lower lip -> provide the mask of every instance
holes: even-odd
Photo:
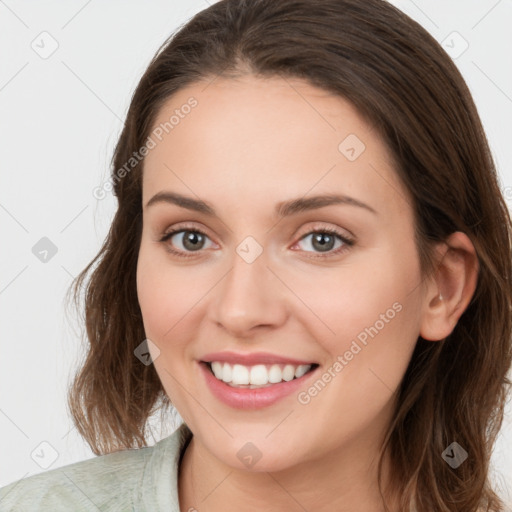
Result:
[[[266,387],[250,389],[233,387],[217,379],[211,372],[208,365],[201,361],[199,365],[208,386],[212,393],[220,400],[231,407],[239,409],[256,409],[265,407],[273,404],[279,400],[295,392],[303,386],[306,380],[314,374],[319,367],[318,367],[299,378],[279,383]]]

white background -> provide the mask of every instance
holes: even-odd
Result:
[[[17,2],[0,0],[0,44],[2,51],[0,73],[1,165],[0,212],[2,247],[0,258],[0,309],[1,313],[0,406],[0,487],[17,479],[95,456],[72,425],[66,409],[66,392],[80,355],[80,328],[71,309],[67,317],[64,295],[72,280],[98,252],[117,206],[111,194],[97,202],[91,191],[108,179],[110,159],[135,86],[161,43],[178,27],[209,4],[205,1],[63,1]],[[429,0],[397,0],[392,2],[425,27],[440,42],[452,44],[456,53],[469,46],[461,55],[453,57],[471,89],[489,139],[506,196],[512,199],[512,30],[512,2],[508,0],[435,1]],[[512,502],[512,412],[510,407],[492,458],[498,491]],[[32,252],[33,246],[45,236],[57,247],[57,253],[44,264]],[[31,46],[41,45],[44,37],[47,50],[53,38],[59,46],[49,58],[42,59]],[[168,425],[153,438],[157,440],[174,430]]]

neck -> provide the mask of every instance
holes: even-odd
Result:
[[[305,461],[298,465],[277,472],[264,472],[246,471],[228,466],[213,456],[194,435],[187,447],[180,466],[178,483],[180,507],[182,511],[221,512],[260,509],[272,512],[282,511],[301,512],[312,510],[319,512],[336,510],[342,512],[385,512],[384,503],[377,484],[377,470],[379,447],[361,438],[320,458]],[[385,487],[389,482],[390,468],[389,459],[385,455],[383,467],[383,483]],[[388,498],[387,504],[390,511],[392,501]]]

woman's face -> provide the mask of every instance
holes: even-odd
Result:
[[[250,78],[236,80],[219,78],[180,90],[160,111],[144,165],[143,188],[143,230],[137,269],[138,297],[155,366],[167,394],[205,452],[228,466],[272,472],[315,459],[372,453],[393,413],[393,393],[400,384],[421,329],[422,290],[418,256],[414,242],[412,203],[392,168],[389,153],[377,134],[345,100],[298,80]],[[205,361],[212,362],[218,378],[214,377]],[[168,194],[168,200],[152,200],[158,194]],[[181,206],[171,199],[182,195]],[[178,232],[160,242],[172,229]],[[245,382],[260,383],[251,389]]]

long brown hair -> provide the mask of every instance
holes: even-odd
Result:
[[[352,103],[361,115],[374,126],[393,154],[396,172],[413,197],[416,240],[423,276],[435,273],[432,246],[457,230],[466,233],[475,247],[480,267],[476,292],[450,336],[434,343],[420,337],[398,393],[398,406],[384,445],[390,452],[402,511],[415,504],[418,512],[447,511],[503,510],[503,505],[489,484],[488,473],[491,449],[502,422],[508,386],[507,372],[511,364],[511,219],[499,186],[496,170],[478,113],[464,80],[449,56],[426,30],[395,7],[382,0],[220,0],[195,16],[160,46],[134,92],[124,127],[113,154],[111,176],[118,207],[107,237],[98,254],[73,283],[76,307],[85,278],[91,272],[85,291],[85,323],[88,344],[86,357],[69,393],[69,405],[76,427],[97,455],[146,445],[147,417],[160,408],[172,407],[153,366],[142,364],[133,352],[145,338],[136,289],[136,268],[142,228],[142,176],[144,159],[126,168],[133,154],[145,145],[160,107],[177,91],[197,81],[219,76],[234,77],[247,74],[301,78]],[[453,470],[440,455],[455,440],[470,454],[465,462]]]

